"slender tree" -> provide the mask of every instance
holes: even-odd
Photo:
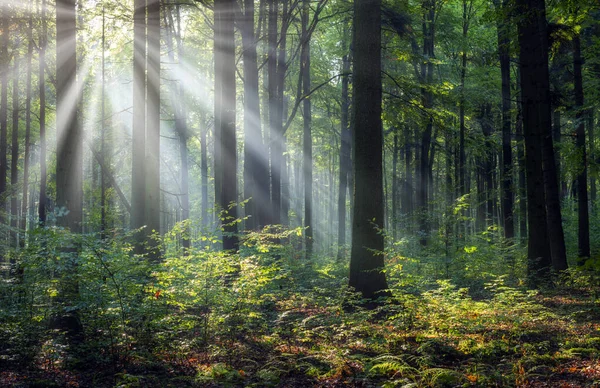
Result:
[[[134,37],[133,70],[133,111],[132,134],[132,204],[130,221],[132,229],[142,228],[145,224],[146,183],[145,162],[146,136],[146,31],[146,0],[134,0],[134,7],[133,21]],[[137,237],[137,252],[141,253],[145,233],[139,233]]]
[[[502,5],[496,0],[495,3],[499,15],[497,24],[498,44],[498,53],[500,62],[502,85],[501,91],[502,95],[502,205],[502,215],[504,230],[504,237],[511,240],[514,236],[513,201],[512,147],[511,140],[512,123],[511,112],[511,87],[510,64],[510,39],[508,17],[508,0],[503,0]]]
[[[25,139],[24,150],[22,200],[20,230],[25,233],[27,229],[27,213],[29,181],[30,148],[31,128],[31,111],[32,89],[32,63],[34,43],[33,38],[33,0],[30,2],[30,10],[28,18],[27,38],[28,44],[26,71],[26,89],[25,112]],[[26,239],[22,238],[19,246],[24,247]]]
[[[56,84],[57,106],[56,119],[58,144],[57,149],[56,186],[56,202],[58,208],[66,212],[57,222],[75,232],[80,232],[82,227],[83,207],[83,137],[77,114],[79,98],[79,92],[76,80],[76,0],[58,0],[56,5],[57,19],[57,65]]]
[[[145,190],[146,198],[145,216],[148,233],[161,233],[160,214],[160,14],[161,6],[160,0],[147,0],[147,95],[146,118],[146,138],[145,171],[146,175]],[[149,242],[149,252],[153,260],[159,259],[160,252],[156,242],[153,238]]]
[[[546,199],[544,187],[543,162],[543,153],[542,146],[546,133],[546,129],[550,124],[550,109],[547,30],[544,0],[518,0],[517,5],[520,16],[517,20],[520,50],[520,81],[522,100],[524,136],[525,140],[527,189],[528,249],[528,261],[527,265],[529,284],[535,286],[539,284],[540,277],[546,277],[551,267],[551,261],[546,210]]]
[[[383,136],[381,115],[382,109],[381,62],[381,0],[356,0],[354,4],[354,31],[353,35],[354,61],[353,83],[354,87],[354,103],[353,107],[354,127],[353,135],[354,201],[349,285],[362,294],[365,298],[372,299],[384,294],[387,287],[383,261],[384,239],[381,230],[384,224],[383,167]]]
[[[13,58],[14,68],[13,72],[12,101],[11,155],[11,240],[11,244],[14,248],[18,246],[18,216],[19,212],[18,193],[17,187],[18,181],[19,146],[19,70],[20,62],[16,53]]]
[[[39,36],[39,51],[38,74],[39,101],[40,107],[39,123],[40,149],[40,183],[38,207],[38,216],[40,225],[44,226],[46,222],[46,206],[47,198],[46,194],[47,178],[47,165],[46,154],[47,150],[46,133],[46,119],[45,72],[46,62],[45,58],[46,48],[47,24],[46,15],[46,0],[41,0],[41,30]]]
[[[8,126],[8,89],[9,65],[10,59],[8,51],[9,39],[9,31],[10,21],[8,4],[3,2],[1,10],[1,16],[2,30],[0,48],[0,56],[2,63],[2,67],[0,70],[0,220],[4,218],[4,213],[6,209],[7,170],[7,148]]]
[[[314,228],[312,219],[313,205],[312,199],[313,189],[313,168],[311,123],[312,119],[311,108],[311,98],[305,98],[303,102],[303,146],[302,150],[303,162],[304,192],[304,216],[305,240],[306,258],[312,257]],[[310,95],[311,85],[310,60],[310,44],[308,27],[309,13],[310,9],[309,4],[309,0],[303,0],[301,21],[302,27],[301,65],[303,92],[305,96]]]
[[[220,56],[222,61],[219,69],[215,69],[215,83],[220,84],[220,95],[215,99],[220,105],[218,111],[219,119],[215,121],[220,125],[216,130],[219,134],[220,146],[220,160],[217,160],[218,170],[221,174],[221,185],[219,204],[224,213],[223,240],[223,249],[236,251],[238,247],[237,223],[237,170],[236,130],[235,111],[236,106],[235,97],[236,92],[235,77],[235,43],[234,30],[235,0],[216,0],[215,9],[220,25],[215,38],[219,43]]]
[[[576,116],[578,123],[576,134],[576,145],[577,151],[580,156],[580,169],[577,178],[578,227],[578,251],[579,263],[583,264],[590,255],[589,219],[588,202],[587,156],[586,147],[585,121],[584,100],[583,78],[582,73],[583,61],[581,53],[581,43],[579,34],[576,34],[573,39],[574,86],[575,98],[575,104],[577,111]]]
[[[349,55],[347,21],[344,25],[343,39],[342,43],[344,51],[344,55],[342,58],[342,77],[341,81],[342,85],[341,96],[341,115],[340,119],[341,131],[339,178],[338,207],[338,253],[337,257],[339,261],[343,260],[346,254],[345,250],[346,238],[346,201],[348,190],[348,178],[351,173],[351,143],[352,141],[350,129],[349,111],[350,107],[350,95],[349,91],[351,64],[350,53]]]

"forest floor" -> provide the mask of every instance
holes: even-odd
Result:
[[[11,362],[11,354],[0,354],[0,387],[268,387],[445,387],[464,386],[487,387],[600,387],[600,303],[590,291],[579,289],[562,289],[558,291],[539,293],[499,285],[485,298],[471,298],[467,291],[442,282],[439,288],[416,296],[407,295],[398,303],[370,311],[355,308],[351,312],[321,298],[294,295],[271,304],[269,308],[258,311],[262,319],[238,324],[231,320],[220,323],[232,327],[230,335],[222,335],[204,343],[193,338],[208,334],[182,330],[177,333],[178,344],[160,349],[142,345],[142,340],[129,342],[127,347],[105,349],[104,359],[98,354],[85,354],[85,344],[81,346],[79,360],[68,359],[65,346],[56,335],[49,332],[44,343],[37,345],[37,353],[28,364]],[[92,347],[88,352],[104,352]]]

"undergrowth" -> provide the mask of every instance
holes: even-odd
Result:
[[[184,252],[178,245],[178,227],[163,239],[165,258],[156,265],[134,252],[129,234],[118,232],[103,241],[96,236],[74,236],[54,227],[33,232],[27,248],[14,254],[14,265],[0,287],[0,386],[160,387],[251,386],[257,387],[356,386],[410,387],[499,386],[599,386],[600,333],[597,282],[592,264],[564,274],[553,289],[538,291],[524,289],[519,281],[520,251],[511,251],[513,270],[509,272],[491,248],[468,244],[452,256],[453,262],[435,261],[436,251],[418,252],[412,241],[400,241],[387,252],[387,275],[393,297],[373,310],[365,309],[363,301],[346,286],[348,268],[325,256],[306,261],[301,252],[302,230],[269,229],[244,235],[238,254],[224,253],[215,248],[216,235],[209,233],[197,237],[191,250]],[[75,345],[51,323],[55,315],[67,312],[76,316],[83,329],[83,340]],[[67,282],[77,283],[77,298],[62,298]],[[76,246],[78,254],[65,254],[65,246]],[[483,271],[485,261],[500,261]],[[461,276],[445,277],[446,270]]]

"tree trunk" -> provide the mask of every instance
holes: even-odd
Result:
[[[344,26],[343,42],[342,43],[345,54],[342,59],[342,71],[341,110],[341,135],[340,156],[338,206],[338,251],[337,258],[340,262],[345,258],[346,252],[346,201],[348,189],[348,176],[351,172],[350,168],[351,136],[349,122],[349,110],[350,106],[349,85],[349,77],[351,69],[350,55],[347,53],[348,47],[347,40],[348,32]]]
[[[28,197],[30,150],[31,124],[31,120],[32,76],[33,38],[33,2],[32,0],[28,22],[27,36],[28,42],[28,49],[26,71],[26,90],[25,121],[25,139],[24,150],[23,173],[23,188],[21,214],[21,220],[19,228],[24,234],[24,236],[20,241],[20,246],[23,247],[25,246],[27,226],[27,213]]]
[[[349,285],[362,294],[363,298],[373,299],[387,294],[387,283],[384,270],[384,239],[381,231],[384,221],[383,180],[382,172],[383,136],[381,116],[382,107],[381,66],[381,0],[365,0],[354,2],[354,24],[353,45],[355,54],[353,79],[354,83],[354,100],[353,111],[354,123],[353,140],[354,158],[353,163],[355,182],[353,218],[352,225],[352,244]]]
[[[133,111],[132,134],[132,174],[131,215],[130,220],[132,229],[139,229],[145,225],[146,181],[145,163],[146,143],[146,40],[146,0],[134,0],[134,42],[133,65]],[[136,252],[143,253],[143,245],[147,231],[142,231],[136,237]]]
[[[586,142],[585,125],[584,96],[582,70],[583,60],[581,54],[581,46],[579,34],[573,38],[574,48],[573,54],[574,66],[574,80],[575,106],[577,110],[576,116],[578,123],[576,134],[576,145],[577,153],[581,158],[580,162],[581,169],[577,177],[577,184],[578,194],[577,198],[578,206],[578,264],[583,265],[590,256],[589,218],[588,205],[587,168]]]
[[[552,263],[550,252],[546,211],[546,200],[544,186],[543,161],[543,142],[546,135],[546,128],[549,124],[550,107],[549,88],[548,57],[547,25],[545,17],[545,5],[544,0],[517,0],[518,13],[523,16],[518,19],[518,26],[520,50],[520,79],[522,95],[524,136],[525,136],[528,215],[528,246],[527,269],[528,281],[531,286],[537,286],[543,278],[547,278]]]
[[[15,248],[18,246],[18,224],[19,207],[18,200],[18,192],[17,188],[18,180],[19,141],[18,133],[19,129],[19,59],[16,52],[13,58],[14,64],[12,99],[12,118],[11,171],[11,246]]]
[[[268,75],[267,84],[269,111],[270,147],[270,163],[271,171],[270,175],[271,179],[270,183],[271,187],[271,205],[270,224],[280,224],[281,220],[281,175],[280,171],[281,161],[281,140],[278,131],[278,123],[281,123],[281,113],[278,109],[279,104],[277,102],[278,93],[277,88],[277,46],[278,4],[276,0],[268,0],[268,28],[267,38],[269,53],[268,51],[267,68]]]
[[[497,25],[498,41],[498,48],[501,72],[502,86],[502,170],[501,178],[502,180],[502,217],[504,229],[504,237],[508,240],[514,239],[513,194],[512,152],[511,137],[511,88],[510,65],[510,39],[508,17],[503,20],[499,20]],[[503,0],[502,6],[497,9],[503,13],[508,11],[508,0]]]
[[[57,5],[57,72],[56,76],[57,88],[56,94],[57,98],[56,124],[58,141],[57,150],[56,189],[56,202],[57,208],[68,212],[58,218],[58,223],[68,228],[75,233],[79,233],[82,227],[83,207],[83,167],[82,130],[79,123],[77,113],[80,96],[79,88],[76,82],[76,5],[75,0],[58,0]],[[77,90],[75,100],[70,94]]]
[[[8,126],[8,88],[9,66],[10,57],[8,53],[10,20],[9,13],[8,4],[3,4],[1,9],[2,13],[2,29],[0,55],[2,59],[2,67],[0,77],[0,224],[4,222],[5,217],[6,205],[7,174],[7,148]]]
[[[265,157],[265,149],[262,138],[261,126],[258,67],[257,62],[256,38],[254,31],[254,0],[244,0],[244,14],[242,24],[243,61],[244,69],[244,198],[253,198],[246,206],[246,216],[250,216],[246,222],[246,229],[258,229],[265,224],[266,208],[268,200],[268,179],[264,179],[268,176],[268,161]]]
[[[39,224],[43,227],[46,222],[46,204],[47,200],[46,193],[47,180],[46,141],[46,122],[45,118],[46,114],[45,79],[45,71],[46,63],[45,59],[47,30],[46,11],[46,0],[41,0],[41,32],[39,36],[39,55],[38,80],[39,96],[40,112],[39,116],[40,148],[40,188],[38,206],[38,210]]]
[[[161,8],[160,0],[147,0],[147,96],[146,119],[146,147],[145,160],[146,186],[145,221],[149,233],[161,233],[160,208],[160,82],[160,12]],[[153,238],[147,240],[149,257],[155,261],[160,259],[160,251],[159,242]]]
[[[216,100],[222,104],[219,110],[220,117],[218,121],[221,145],[221,160],[216,161],[222,174],[221,180],[222,184],[221,193],[219,204],[224,216],[223,225],[223,249],[227,251],[237,251],[238,247],[237,224],[237,178],[237,160],[235,115],[236,101],[235,97],[236,91],[234,21],[234,0],[217,0],[215,4],[215,13],[219,13],[220,25],[219,32],[216,36],[216,40],[221,41],[220,46],[222,62],[220,70],[215,72],[215,82],[221,84],[221,95]]]
[[[313,164],[312,158],[311,107],[311,98],[305,98],[303,102],[303,165],[304,187],[304,217],[305,239],[306,259],[312,258],[314,228],[312,220]],[[302,17],[302,36],[301,59],[301,64],[303,91],[305,96],[309,95],[311,89],[310,58],[310,45],[308,28],[309,12],[309,0],[303,0]]]
[[[392,237],[395,242],[397,238],[397,210],[398,206],[397,202],[398,196],[398,157],[399,151],[398,138],[398,134],[396,129],[394,129],[393,140],[392,170],[392,180],[391,217],[391,221]]]
[[[595,140],[594,129],[595,122],[594,113],[594,109],[593,107],[589,109],[588,122],[589,146],[589,160],[595,161],[595,148],[594,144]],[[591,173],[589,178],[590,180],[590,194],[591,208],[592,214],[595,214],[596,206],[596,195],[597,197],[596,178],[595,173]]]

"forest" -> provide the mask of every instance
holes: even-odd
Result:
[[[600,2],[587,0],[0,0],[0,387],[600,387],[600,202],[597,197],[600,160],[594,129],[600,127]]]

